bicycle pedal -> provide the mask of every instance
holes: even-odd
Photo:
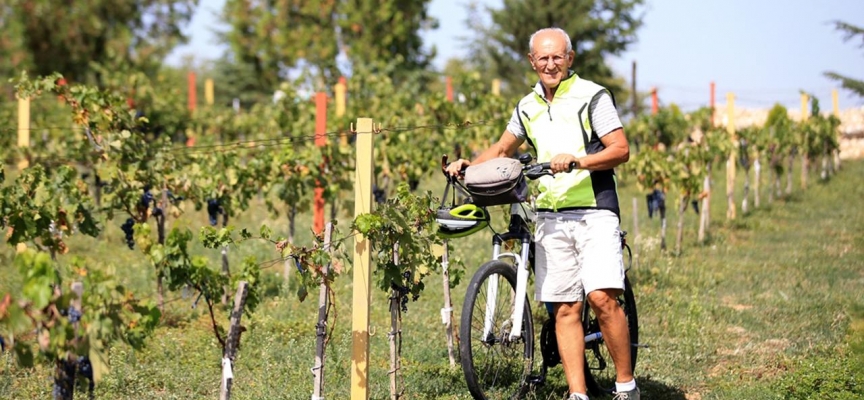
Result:
[[[530,375],[526,377],[526,383],[527,383],[532,386],[541,386],[545,384],[545,376],[539,375]]]

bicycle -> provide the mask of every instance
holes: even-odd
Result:
[[[507,232],[494,234],[492,238],[492,259],[481,266],[474,274],[468,286],[460,320],[460,358],[467,385],[472,396],[477,400],[522,398],[528,391],[545,384],[548,369],[560,363],[551,305],[546,305],[549,318],[543,324],[539,339],[543,364],[538,374],[534,374],[534,323],[531,307],[527,297],[527,290],[530,273],[533,269],[533,234],[529,224],[535,215],[521,203],[510,204],[510,220]],[[614,389],[616,375],[595,314],[585,301],[581,318],[585,336],[585,376],[589,392],[595,395],[611,394]],[[638,348],[638,321],[635,298],[627,274],[632,264],[632,254],[625,238],[626,232],[621,232],[622,249],[627,255],[624,289],[618,300],[625,313],[631,340],[631,367],[635,370]],[[531,164],[531,155],[523,155],[520,159],[524,176],[532,180],[552,174],[549,163]],[[501,251],[503,244],[515,241],[521,246],[519,253]],[[456,178],[448,177],[453,185]]]

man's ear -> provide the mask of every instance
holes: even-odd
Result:
[[[575,52],[574,50],[570,50],[569,54],[568,52],[569,57],[568,68],[572,66],[575,60]]]

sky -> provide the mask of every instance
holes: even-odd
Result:
[[[643,27],[637,33],[637,41],[624,53],[607,60],[616,72],[630,81],[632,62],[637,64],[637,90],[647,91],[656,86],[661,105],[675,103],[688,111],[709,103],[711,81],[716,83],[716,103],[725,105],[727,92],[735,93],[735,107],[768,108],[778,102],[792,109],[800,109],[800,90],[811,93],[818,98],[823,109],[831,108],[831,91],[840,86],[822,74],[829,70],[864,80],[864,49],[861,42],[844,42],[842,33],[835,30],[832,21],[839,20],[864,28],[864,0],[645,0]],[[441,69],[450,57],[467,57],[463,38],[469,32],[466,22],[468,0],[430,0],[429,13],[440,22],[437,30],[423,33],[424,42],[437,48],[436,68]],[[202,0],[185,32],[191,37],[189,43],[176,49],[169,57],[169,64],[180,65],[183,56],[191,56],[198,60],[216,59],[227,47],[217,42],[212,30],[221,28],[217,15],[225,0]],[[842,109],[864,107],[864,99],[840,89],[840,105]],[[479,4],[499,8],[503,0],[472,0]],[[573,66],[578,74],[578,59]]]

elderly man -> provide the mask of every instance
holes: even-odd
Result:
[[[620,212],[613,168],[629,160],[629,146],[610,92],[601,86],[581,78],[571,70],[575,54],[568,34],[559,28],[545,28],[534,33],[530,38],[528,60],[540,79],[532,91],[518,103],[501,138],[472,162],[462,159],[450,164],[447,169],[453,176],[468,165],[499,157],[512,156],[525,140],[534,148],[539,162],[549,162],[556,176],[540,178],[540,195],[536,199],[538,219],[535,235],[536,246],[535,263],[536,282],[535,299],[553,304],[557,340],[569,391],[568,400],[588,399],[584,373],[584,336],[580,318],[585,298],[599,318],[602,333],[616,368],[616,400],[637,400],[641,397],[632,372],[629,333],[625,316],[616,299],[624,287],[624,271],[619,232]],[[577,169],[569,173],[571,163],[575,163]]]

